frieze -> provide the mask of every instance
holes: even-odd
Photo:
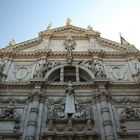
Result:
[[[5,98],[0,98],[0,102],[2,103],[13,104],[24,104],[27,100],[27,98],[22,98],[12,97],[9,97]]]
[[[130,97],[112,97],[112,102],[117,103],[138,103],[136,104],[140,103],[140,97],[132,97],[134,98]]]

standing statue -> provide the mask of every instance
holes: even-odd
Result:
[[[66,114],[71,114],[71,115],[75,113],[75,108],[74,95],[74,89],[72,85],[71,81],[69,81],[68,86],[66,89],[66,98],[65,111]]]
[[[66,94],[69,95],[73,94],[74,92],[74,88],[72,87],[72,83],[73,82],[69,81],[68,86],[66,89]]]
[[[68,17],[67,21],[66,22],[66,26],[71,25],[72,24],[72,20]]]
[[[72,36],[68,36],[64,42],[65,49],[67,49],[67,54],[68,56],[72,56],[72,50],[74,50],[76,45],[76,43]]]
[[[73,58],[72,54],[73,56],[72,52],[73,54],[72,50],[74,50],[76,45],[76,43],[72,36],[68,36],[64,42],[64,44],[62,44],[66,47],[64,48],[67,49],[67,58],[68,64],[71,64],[73,59]]]

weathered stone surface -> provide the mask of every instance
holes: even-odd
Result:
[[[55,140],[64,140],[68,139],[73,140],[118,140],[127,139],[133,140],[140,139],[140,90],[139,86],[140,82],[140,53],[133,45],[125,45],[100,37],[100,33],[93,30],[90,26],[86,29],[73,26],[69,18],[65,26],[53,29],[50,24],[46,30],[39,33],[39,37],[19,44],[13,44],[5,48],[1,49],[0,70],[0,139],[7,140]]]

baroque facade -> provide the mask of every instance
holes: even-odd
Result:
[[[140,61],[140,51],[133,46],[127,43],[118,43],[101,37],[99,32],[95,31],[89,26],[85,29],[71,25],[69,18],[65,26],[52,29],[50,24],[45,31],[40,32],[37,38],[16,44],[14,40],[11,41],[8,46],[0,50],[0,132],[0,139],[3,140],[127,140],[140,140]]]

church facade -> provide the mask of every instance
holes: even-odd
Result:
[[[86,29],[71,25],[70,20],[68,20],[65,26],[51,29],[51,25],[44,31],[39,32],[38,37],[21,43],[16,44],[14,40],[6,47],[0,50],[0,139],[3,140],[139,140],[140,138],[140,56],[140,52],[136,47],[123,40],[124,43],[118,43],[101,37],[100,33],[93,30],[90,26]]]

